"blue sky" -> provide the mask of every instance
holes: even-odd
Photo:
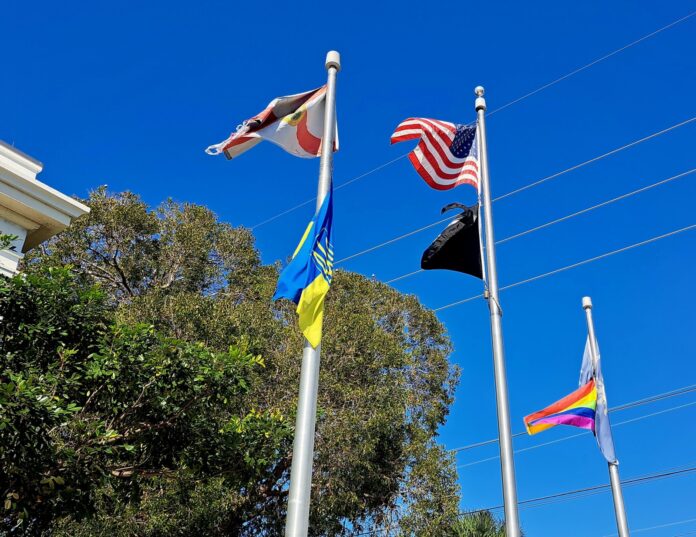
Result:
[[[404,117],[423,116],[458,122],[473,121],[473,86],[484,84],[490,110],[694,11],[694,2],[593,2],[367,2],[303,4],[301,9],[273,3],[153,2],[90,3],[16,2],[4,6],[1,138],[46,163],[40,180],[79,197],[102,183],[114,190],[132,189],[154,205],[167,197],[205,204],[231,224],[252,226],[315,195],[318,161],[294,158],[268,143],[231,162],[205,155],[202,149],[225,138],[240,121],[261,110],[273,97],[315,88],[325,82],[324,55],[332,47],[342,52],[343,68],[338,80],[338,116],[342,150],[335,157],[335,183],[340,184],[407,152],[410,144],[389,145],[390,132]],[[693,298],[696,231],[692,231],[502,293],[501,299],[514,432],[522,429],[522,417],[575,388],[585,335],[581,296],[592,295],[610,406],[696,383]],[[492,192],[496,196],[696,115],[696,21],[696,16],[492,116],[488,122]],[[500,284],[510,283],[695,223],[696,174],[498,247]],[[501,238],[695,167],[696,122],[495,204],[496,236]],[[335,192],[335,247],[338,259],[436,220],[443,204],[474,201],[473,189],[466,186],[447,192],[431,191],[403,159]],[[495,405],[487,307],[480,299],[439,313],[457,348],[451,359],[463,368],[462,380],[441,440],[452,448],[496,436]],[[615,427],[614,436],[624,479],[696,463],[696,405]],[[590,435],[520,453],[516,459],[519,498],[526,499],[607,482],[607,469]],[[609,493],[521,510],[521,520],[528,535],[579,537],[609,535],[616,531]],[[695,518],[696,475],[626,488],[625,499],[631,528],[646,528]],[[386,280],[418,268],[421,253],[438,231],[434,228],[345,263],[342,267]],[[479,281],[463,275],[433,270],[398,282],[394,285],[434,308],[481,292]],[[265,262],[290,255],[313,209],[309,205],[254,230]],[[501,502],[498,461],[493,460],[460,468],[464,508],[495,506]],[[694,393],[615,414],[616,422],[696,401]],[[521,437],[514,445],[519,450],[577,432],[559,428],[531,438]],[[460,453],[460,466],[497,455],[496,445]],[[696,529],[695,522],[646,531],[645,536],[666,537]]]

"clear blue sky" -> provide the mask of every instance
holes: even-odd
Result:
[[[318,161],[295,158],[266,143],[232,162],[204,155],[203,148],[224,138],[242,120],[262,109],[273,97],[314,88],[325,82],[324,55],[329,48],[342,52],[344,68],[337,83],[341,150],[335,157],[335,182],[341,183],[408,151],[410,144],[389,147],[389,135],[401,119],[416,115],[466,123],[474,118],[472,87],[485,84],[491,110],[693,11],[694,2],[592,2],[366,2],[306,4],[274,8],[269,2],[115,2],[103,3],[9,2],[4,7],[0,137],[45,163],[42,181],[79,197],[102,183],[114,190],[132,189],[154,205],[166,197],[205,204],[230,223],[250,226],[314,195]],[[514,431],[522,430],[522,417],[574,389],[585,335],[581,296],[592,295],[610,406],[696,383],[694,291],[696,231],[692,231],[501,294]],[[500,194],[696,115],[696,17],[652,38],[491,117],[488,125],[493,194]],[[694,223],[695,175],[498,247],[501,286]],[[696,122],[661,137],[495,204],[496,232],[500,238],[695,167]],[[339,258],[438,219],[440,207],[452,201],[472,202],[473,190],[466,186],[445,193],[429,190],[404,159],[335,193],[335,249]],[[451,448],[496,436],[495,406],[487,310],[484,301],[474,301],[439,313],[457,347],[452,359],[463,368],[462,380],[441,440]],[[615,439],[624,479],[696,462],[696,405],[614,428]],[[607,482],[607,469],[590,435],[519,454],[516,459],[519,497],[525,499]],[[610,535],[615,529],[609,493],[520,511],[527,535],[578,537]],[[696,518],[696,475],[626,488],[625,496],[630,525],[636,529]],[[418,268],[420,254],[437,232],[435,228],[346,263],[343,267],[385,280]],[[464,275],[435,270],[394,284],[434,308],[480,292],[480,282]],[[255,230],[264,261],[271,262],[291,253],[313,210],[308,206]],[[460,468],[464,509],[491,506],[501,503],[498,461]],[[617,422],[695,401],[693,394],[615,414]],[[559,428],[532,438],[520,438],[515,447],[524,448],[577,432]],[[644,532],[649,536],[666,537],[696,529],[696,522]],[[460,465],[496,455],[496,446],[459,454]]]

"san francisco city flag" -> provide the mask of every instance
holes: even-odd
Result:
[[[281,273],[273,299],[286,298],[296,303],[300,329],[315,349],[321,342],[324,301],[332,280],[334,257],[333,246],[331,241],[333,208],[331,187],[319,209],[307,227],[296,249],[290,262]]]
[[[248,150],[263,140],[267,140],[279,146],[288,152],[298,157],[311,158],[320,156],[324,122],[326,86],[321,87],[304,93],[276,98],[260,113],[244,122],[225,140],[217,144],[209,146],[205,151],[211,155],[224,154],[228,159],[232,159]],[[335,135],[334,151],[338,150],[338,136]]]

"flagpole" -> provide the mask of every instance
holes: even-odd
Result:
[[[629,537],[629,532],[623,497],[618,468],[618,463],[608,463],[610,480],[613,497],[616,520],[619,537]],[[583,297],[582,304],[586,314],[588,333],[590,341],[590,352],[594,370],[597,371],[598,354],[597,343],[596,339],[592,314],[592,302],[590,297]]]
[[[478,119],[480,149],[481,178],[484,207],[487,267],[488,268],[487,295],[490,315],[496,394],[499,440],[505,519],[506,537],[520,537],[520,530],[509,408],[508,393],[501,322],[502,316],[499,299],[492,210],[490,191],[485,122],[486,103],[484,97],[484,88],[479,86],[474,89],[477,96],[475,103]]]
[[[290,480],[290,485],[285,532],[285,537],[306,537],[308,532],[315,430],[321,344],[314,349],[309,342],[305,341],[302,360],[300,384]],[[328,72],[324,124],[320,160],[320,170],[318,182],[316,210],[320,208],[331,187],[333,152],[335,133],[335,86],[337,73],[340,69],[340,54],[334,50],[327,53],[325,65]]]

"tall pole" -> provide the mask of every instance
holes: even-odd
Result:
[[[613,497],[616,521],[619,537],[629,537],[629,531],[617,463],[608,463],[610,480]],[[592,312],[592,302],[590,297],[583,297],[582,304],[586,314],[588,333],[590,341],[590,352],[594,370],[597,371],[598,361],[599,356],[595,334]]]
[[[486,103],[484,97],[484,88],[479,86],[474,90],[477,97],[475,103],[478,119],[479,148],[481,169],[481,181],[484,207],[485,239],[488,274],[488,302],[490,314],[498,422],[499,442],[505,518],[506,537],[520,537],[520,531],[513,451],[510,421],[509,406],[501,320],[502,316],[499,299],[492,208],[489,178],[485,121]]]
[[[306,537],[308,533],[316,415],[321,345],[314,349],[309,342],[305,340],[301,369],[300,387],[294,440],[287,514],[285,530],[285,537]],[[334,50],[327,53],[325,65],[328,72],[323,135],[322,139],[316,209],[318,211],[331,187],[333,152],[335,133],[335,108],[336,76],[340,68],[340,54]]]

